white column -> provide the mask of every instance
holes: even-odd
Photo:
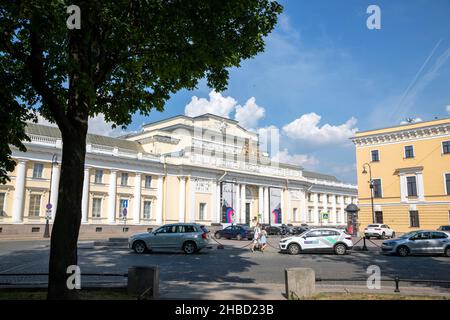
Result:
[[[240,223],[245,223],[246,207],[246,186],[245,184],[241,184],[241,197],[240,195],[241,202],[240,219]]]
[[[90,169],[89,167],[85,167],[84,174],[83,186],[82,197],[82,223],[87,223],[88,221],[88,212],[89,194],[89,190],[90,180],[89,182],[90,176]]]
[[[269,203],[269,189],[270,188],[266,187],[264,189],[264,210],[263,219],[263,223],[270,223]]]
[[[345,209],[345,207],[344,196],[340,196],[340,215],[339,222],[343,224],[346,224]]]
[[[134,224],[138,224],[140,223],[141,203],[141,173],[136,173],[134,183],[134,194],[133,215],[133,222]]]
[[[239,223],[240,221],[240,208],[241,210],[240,203],[240,185],[235,183],[234,188],[236,196],[236,204],[234,205],[235,215],[235,220],[232,222],[236,223]]]
[[[264,204],[264,188],[261,186],[259,186],[258,191],[258,215],[261,215],[261,218],[259,218],[259,222],[263,222]]]
[[[307,221],[307,217],[308,213],[307,211],[308,209],[306,195],[306,191],[307,190],[304,189],[300,190],[300,206],[299,210],[301,211],[301,221],[302,223],[306,223]]]
[[[115,219],[116,211],[115,213],[116,207],[116,195],[117,175],[117,171],[115,170],[111,170],[110,173],[109,189],[108,208],[108,223],[113,224],[115,223]]]
[[[336,195],[332,195],[332,203],[331,222],[335,224],[337,223],[337,210]]]
[[[185,222],[185,208],[186,184],[186,177],[179,177],[179,186],[180,184],[179,193],[179,214],[178,212],[179,218],[179,222]]]
[[[156,223],[157,225],[161,225],[162,224],[163,210],[163,177],[161,174],[159,177],[158,175],[157,188],[157,199],[156,218]]]
[[[17,164],[16,175],[15,188],[13,202],[13,206],[12,223],[21,223],[23,215],[24,195],[25,188],[26,168],[26,160],[22,159],[19,159]]]
[[[280,195],[280,206],[282,218],[281,222],[284,223],[286,223],[287,214],[290,214],[285,211],[286,207],[284,202],[285,198],[284,196],[285,190],[284,188],[281,188]]]
[[[220,223],[221,221],[222,208],[221,207],[221,198],[220,200],[221,194],[221,185],[219,181],[217,181],[216,184],[216,214],[215,221],[216,223]]]
[[[196,206],[195,199],[195,191],[196,185],[192,177],[190,177],[189,180],[190,185],[189,192],[190,199],[189,204],[189,222],[195,222],[196,218],[195,213]]]
[[[295,217],[293,216],[293,212],[291,200],[291,194],[289,189],[286,190],[286,191],[287,211],[286,213],[283,213],[283,215],[286,214],[286,218],[287,223],[291,223],[293,222]]]
[[[425,200],[424,195],[424,191],[423,176],[422,172],[418,172],[416,175],[417,183],[417,187],[418,199],[419,201],[423,201]]]
[[[323,212],[328,212],[328,218],[330,215],[330,213],[328,209],[328,194],[323,194],[322,197]],[[326,220],[322,220],[323,225],[324,224],[326,224],[329,222]],[[318,213],[321,214],[322,214],[322,212]]]
[[[407,200],[407,180],[405,175],[404,174],[400,174],[400,184],[401,198],[401,202],[406,202]],[[370,198],[370,194],[369,192],[369,196]]]
[[[318,199],[318,193],[314,193],[313,195],[314,209],[314,224],[318,224],[319,222],[319,216]]]
[[[51,192],[51,197],[50,202],[52,205],[52,211],[51,220],[54,220],[55,214],[56,214],[58,197],[59,185],[60,174],[59,165],[55,162],[52,166],[52,171]]]

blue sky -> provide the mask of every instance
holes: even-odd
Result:
[[[280,131],[281,159],[302,165],[306,168],[335,175],[345,182],[356,182],[356,174],[354,148],[348,138],[356,129],[364,130],[398,124],[407,117],[429,120],[435,117],[448,117],[450,112],[446,110],[450,103],[450,0],[371,0],[281,0],[285,9],[274,32],[266,39],[266,51],[231,71],[228,89],[216,96],[215,104],[209,99],[210,90],[203,80],[195,91],[180,91],[169,100],[163,113],[154,112],[147,118],[136,115],[128,130],[137,130],[141,124],[184,113],[193,96],[199,98],[191,104],[191,109],[203,110],[210,103],[212,108],[226,105],[231,108],[228,114],[229,118],[236,118],[236,107],[241,109],[240,119],[248,119],[249,114],[259,114],[247,123],[255,130],[272,126]],[[367,15],[366,10],[370,4],[377,4],[381,10],[381,30],[369,30],[366,25]],[[224,97],[232,97],[235,101],[227,105]]]

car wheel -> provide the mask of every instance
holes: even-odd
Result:
[[[218,239],[222,238],[221,237],[220,233],[218,232],[215,233],[215,238]]]
[[[405,257],[409,255],[409,249],[405,246],[399,246],[401,247],[397,248],[397,254],[401,257]]]
[[[450,246],[448,247],[446,247],[444,251],[444,256],[449,257],[450,257]]]
[[[184,243],[183,247],[183,251],[187,254],[192,254],[196,252],[197,251],[197,247],[195,243],[192,241],[188,241]]]
[[[385,232],[383,232],[380,238],[383,240],[385,239]]]
[[[334,248],[335,253],[338,255],[344,255],[346,253],[347,249],[345,245],[343,244],[337,244]]]
[[[236,237],[236,239],[240,241],[241,239],[242,241],[242,237],[239,233]]]
[[[395,232],[393,232],[391,236],[392,239],[395,238]]]
[[[133,246],[133,250],[138,254],[144,254],[147,249],[145,242],[139,240],[139,241],[134,242]]]
[[[294,255],[295,255],[299,254],[300,250],[300,246],[297,244],[293,243],[288,246],[288,250],[289,254]]]

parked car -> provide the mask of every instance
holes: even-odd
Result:
[[[293,234],[295,235],[299,235],[311,229],[307,228],[306,228],[302,226],[298,226],[293,229]]]
[[[310,230],[304,233],[300,236],[296,236],[290,237],[280,240],[279,246],[282,252],[287,252],[290,254],[297,254],[301,252],[333,252],[339,255],[344,255],[347,251],[352,249],[353,246],[352,237],[348,234],[345,231],[331,228],[315,228],[317,229]]]
[[[253,239],[254,233],[254,231],[248,227],[244,225],[232,225],[220,230],[216,231],[215,236],[216,239],[224,238],[229,239],[235,239],[239,240],[246,239],[250,240]]]
[[[414,231],[404,234],[396,239],[384,241],[381,247],[382,253],[391,254],[397,254],[402,257],[419,254],[443,254],[448,257],[450,257],[450,235],[445,232],[439,231],[420,230],[418,231]]]
[[[262,228],[265,230],[266,230],[267,234],[270,235],[285,235],[287,231],[287,230],[282,228],[278,226],[269,226],[271,225]]]
[[[154,231],[136,234],[129,238],[129,247],[139,254],[141,254],[147,251],[177,251],[181,250],[188,254],[193,254],[208,246],[210,240],[208,235],[209,231],[202,225],[194,223],[165,224]]]
[[[388,225],[384,224],[369,224],[364,230],[364,234],[367,240],[368,239],[372,237],[375,237],[379,239],[384,239],[387,237],[391,238],[395,238],[395,231],[391,229]]]
[[[293,231],[294,227],[291,223],[291,225],[282,224],[280,228],[282,229],[282,233],[283,235],[290,234],[294,234]]]
[[[439,231],[443,231],[449,233],[450,231],[450,225],[442,225],[444,226],[440,226],[437,230]]]

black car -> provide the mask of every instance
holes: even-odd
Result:
[[[286,230],[280,227],[276,226],[266,226],[262,228],[267,232],[268,235],[282,235],[286,234]]]
[[[299,235],[309,230],[309,228],[306,228],[302,226],[298,226],[300,227],[295,227],[293,230],[293,234],[298,235]]]
[[[235,239],[239,240],[246,239],[250,240],[253,239],[254,234],[253,230],[243,225],[232,225],[220,230],[218,230],[215,234],[215,238],[219,239],[222,238],[231,239]]]
[[[437,230],[439,231],[450,232],[450,225],[442,225],[444,226],[440,226]]]

